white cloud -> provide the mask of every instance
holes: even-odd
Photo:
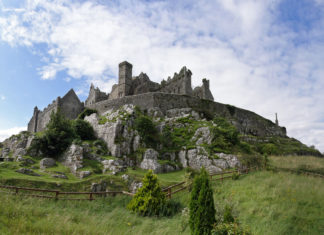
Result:
[[[48,44],[47,64],[39,70],[42,79],[54,79],[59,71],[66,71],[70,78],[86,78],[87,84],[77,90],[79,94],[87,93],[90,81],[108,93],[115,80],[119,62],[127,60],[133,63],[134,73],[146,72],[153,81],[160,81],[186,65],[193,73],[193,84],[198,85],[203,77],[210,79],[211,87],[216,101],[228,103],[254,111],[273,120],[275,111],[279,113],[279,122],[287,128],[289,134],[303,141],[309,145],[314,144],[323,151],[324,147],[323,123],[324,113],[322,106],[324,99],[322,92],[324,87],[323,77],[324,69],[321,63],[324,59],[323,22],[319,21],[309,31],[296,33],[282,22],[278,21],[276,7],[280,0],[267,0],[263,1],[249,0],[239,1],[235,0],[195,1],[160,2],[126,1],[101,5],[90,2],[78,3],[74,1],[35,1],[29,0],[23,11],[5,11],[5,17],[0,17],[0,38],[12,45],[34,46],[40,43]],[[317,0],[318,7],[323,7],[321,0]]]
[[[4,95],[0,95],[0,100],[4,101],[6,98]]]
[[[12,135],[17,134],[22,131],[27,130],[27,128],[25,127],[14,127],[12,128],[0,130],[0,141],[2,141],[11,136]]]

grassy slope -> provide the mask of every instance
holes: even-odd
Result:
[[[286,173],[256,172],[242,177],[236,181],[229,180],[222,184],[213,182],[216,207],[221,211],[225,204],[230,204],[234,206],[234,212],[243,226],[248,227],[255,234],[324,234],[324,179]],[[24,198],[0,194],[0,234],[127,234],[131,233],[138,234],[190,234],[187,222],[188,218],[180,213],[172,218],[143,218],[129,212],[125,207],[129,200],[127,196],[102,199],[91,202],[85,201],[54,201],[31,198]],[[159,175],[160,180],[166,185],[183,180],[184,171]],[[189,193],[185,191],[175,195],[175,200],[180,200],[184,207],[188,206],[189,198]],[[141,177],[144,172],[129,170],[129,173]],[[278,163],[287,161],[286,158],[270,159]],[[312,159],[311,161],[321,161],[321,159]],[[304,158],[298,158],[300,162]]]

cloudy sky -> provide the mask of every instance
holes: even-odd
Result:
[[[214,0],[152,1],[137,0],[114,1],[94,0],[90,1],[64,0],[0,0],[0,140],[25,129],[36,105],[42,109],[58,96],[63,96],[70,88],[74,88],[83,102],[86,98],[91,82],[108,93],[112,84],[116,83],[118,63],[125,60],[133,63],[133,74],[137,75],[142,71],[147,73],[151,79],[158,82],[178,71],[185,65],[193,72],[193,85],[200,85],[201,79],[205,77],[209,79],[215,100],[251,110],[273,121],[277,111],[280,125],[287,127],[288,135],[324,151],[324,0]]]

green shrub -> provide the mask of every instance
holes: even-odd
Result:
[[[267,144],[265,144],[262,148],[262,150],[261,150],[263,154],[274,155],[278,154],[278,150],[276,146],[276,145],[269,143]]]
[[[143,185],[137,192],[128,205],[127,208],[143,216],[156,216],[161,215],[161,211],[165,210],[167,206],[166,201],[165,193],[162,191],[160,186],[158,182],[157,176],[153,173],[150,169],[143,179]]]
[[[228,205],[226,205],[224,209],[223,222],[226,223],[233,223],[235,219],[234,218],[232,214],[232,207]]]
[[[75,133],[79,136],[81,140],[93,140],[96,138],[95,135],[93,128],[90,123],[82,119],[77,119],[73,121],[72,120],[73,127],[75,131]]]
[[[82,120],[87,116],[89,116],[94,113],[97,113],[97,110],[87,108],[82,111],[84,112],[82,112],[78,115],[78,119],[82,119]]]
[[[234,180],[238,180],[240,176],[240,174],[236,172],[235,171],[232,175],[232,179]]]
[[[225,223],[215,224],[211,234],[214,235],[250,235],[251,233],[247,230],[243,228],[237,223],[233,223],[235,222],[231,223]]]
[[[96,153],[99,154],[106,154],[108,151],[107,145],[102,139],[98,139],[93,142],[93,146],[97,147],[96,148]]]
[[[260,155],[244,155],[239,157],[241,162],[243,166],[250,168],[251,167],[263,167],[264,165],[264,158]]]
[[[56,112],[52,112],[50,121],[47,125],[43,135],[36,135],[35,139],[30,149],[36,151],[39,155],[39,153],[44,156],[54,157],[55,158],[65,151],[67,147],[71,144],[76,135],[73,127],[71,121],[67,119],[61,114],[60,109]]]
[[[138,132],[144,143],[149,147],[156,147],[156,145],[158,141],[158,133],[155,126],[153,122],[149,117],[141,115],[135,119],[135,128]]]
[[[204,168],[202,168],[199,176],[195,177],[193,188],[191,192],[191,196],[189,208],[190,208],[190,214],[189,223],[192,234],[197,235],[211,234],[211,231],[215,222],[216,222],[215,217],[215,210],[213,197],[213,193],[212,189],[207,172]]]

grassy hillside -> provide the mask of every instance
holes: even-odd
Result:
[[[244,227],[249,228],[253,234],[324,234],[324,179],[286,173],[261,171],[252,173],[234,181],[229,179],[223,183],[213,182],[215,204],[220,213],[227,204],[233,206],[234,213]],[[54,201],[43,199],[17,197],[0,194],[0,234],[7,234],[131,234],[190,234],[187,215],[180,213],[171,218],[147,218],[140,217],[128,211],[125,207],[130,198],[125,196],[109,197],[90,202],[86,201]],[[159,178],[165,185],[183,180],[184,176],[184,171],[167,174],[160,174]],[[184,207],[188,207],[189,193],[185,191],[175,195],[174,200],[180,201]],[[129,172],[140,177],[144,172],[139,171]]]

